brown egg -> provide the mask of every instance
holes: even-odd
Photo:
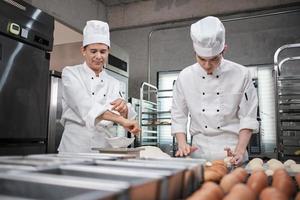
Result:
[[[206,190],[207,192],[212,193],[216,200],[217,199],[222,199],[224,195],[224,193],[222,189],[219,185],[214,182],[206,182],[206,184],[205,182],[201,188],[202,190]]]
[[[214,160],[213,162],[212,160],[212,165],[221,165],[226,166],[225,162],[223,161],[225,160]]]
[[[298,185],[298,188],[300,188],[300,173],[298,173],[295,177],[296,181]]]
[[[191,195],[191,196],[186,199],[188,200],[222,200],[224,194],[221,188],[216,183],[212,182],[205,182],[202,187]]]
[[[235,175],[240,181],[241,182],[245,182],[247,178],[248,174],[246,170],[243,168],[239,167],[235,169],[234,169],[231,174]]]
[[[209,170],[205,170],[204,173],[204,181],[210,181],[219,182],[221,180],[222,176],[222,175],[217,172],[213,170],[207,169]]]
[[[268,187],[264,189],[261,193],[259,197],[260,200],[288,200],[288,197],[282,193],[282,192],[277,189],[273,187]]]
[[[268,178],[266,174],[262,171],[256,171],[249,177],[247,182],[247,186],[252,190],[258,195],[262,190],[268,186]]]
[[[251,189],[246,186],[245,184],[239,183],[240,184],[236,184],[230,191],[230,193],[222,200],[256,200],[256,196]]]
[[[287,173],[286,171],[282,169],[279,169],[275,171],[273,176],[272,187],[274,187],[281,191],[283,193],[289,198],[295,193],[295,185],[292,179]]]
[[[295,198],[295,200],[300,200],[300,192],[298,192]]]
[[[228,174],[224,176],[221,180],[220,185],[224,192],[224,193],[228,193],[234,185],[240,182],[240,181],[237,176],[230,174]]]

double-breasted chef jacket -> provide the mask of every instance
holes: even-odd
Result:
[[[89,68],[86,63],[73,66],[68,66],[63,69],[62,76],[63,93],[62,102],[63,112],[61,122],[64,126],[64,130],[61,142],[58,150],[60,153],[65,152],[81,153],[88,152],[92,152],[91,147],[111,147],[108,143],[105,138],[116,136],[116,133],[112,131],[113,127],[113,122],[104,120],[98,121],[96,118],[106,111],[112,108],[111,102],[121,97],[120,90],[120,82],[116,79],[106,73],[105,68],[101,71],[98,77],[95,75],[94,71]],[[128,103],[128,118],[133,120],[136,115],[135,111],[131,107]]]
[[[242,129],[247,129],[258,130],[257,111],[258,101],[257,92],[253,84],[249,69],[243,66],[222,58],[220,65],[212,74],[208,75],[206,71],[197,63],[186,68],[181,71],[174,86],[171,114],[172,120],[172,126],[171,131],[173,135],[180,132],[186,133],[188,115],[190,115],[190,132],[193,138],[193,145],[197,146],[198,150],[193,153],[192,156],[203,158],[208,160],[223,159],[226,155],[224,148],[228,147],[234,150],[237,144],[239,131]],[[243,157],[247,160],[247,154]]]

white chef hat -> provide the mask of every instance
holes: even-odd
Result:
[[[106,44],[109,48],[110,46],[110,39],[109,28],[108,23],[97,20],[89,20],[91,21],[87,21],[86,25],[83,30],[83,46],[84,46],[95,43],[101,43]]]
[[[193,44],[194,49],[197,54],[197,55],[205,57],[212,57],[217,55],[221,53],[223,50],[225,46],[225,30],[224,26],[221,21],[217,18],[212,16],[208,16],[191,25],[191,29],[190,33]]]

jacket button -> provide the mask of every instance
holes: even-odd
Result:
[[[92,92],[92,95],[94,95],[94,92]]]
[[[207,128],[207,126],[204,127]]]
[[[91,77],[92,80],[95,78]]]
[[[205,109],[202,109],[203,112],[205,112]]]
[[[205,79],[204,75],[202,78]]]
[[[217,127],[217,129],[220,129],[220,127]]]
[[[217,95],[219,95],[219,92],[217,92]]]
[[[104,94],[104,98],[106,95],[107,94]]]
[[[217,112],[219,112],[219,109],[217,109]]]
[[[204,91],[203,94],[204,95],[205,95]]]
[[[216,78],[219,78],[219,75],[217,75]]]
[[[103,82],[103,80],[100,81]]]

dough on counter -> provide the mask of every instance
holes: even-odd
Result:
[[[171,156],[163,152],[160,148],[152,146],[143,146],[142,148],[146,149],[141,151],[140,152],[140,158],[170,158]]]

